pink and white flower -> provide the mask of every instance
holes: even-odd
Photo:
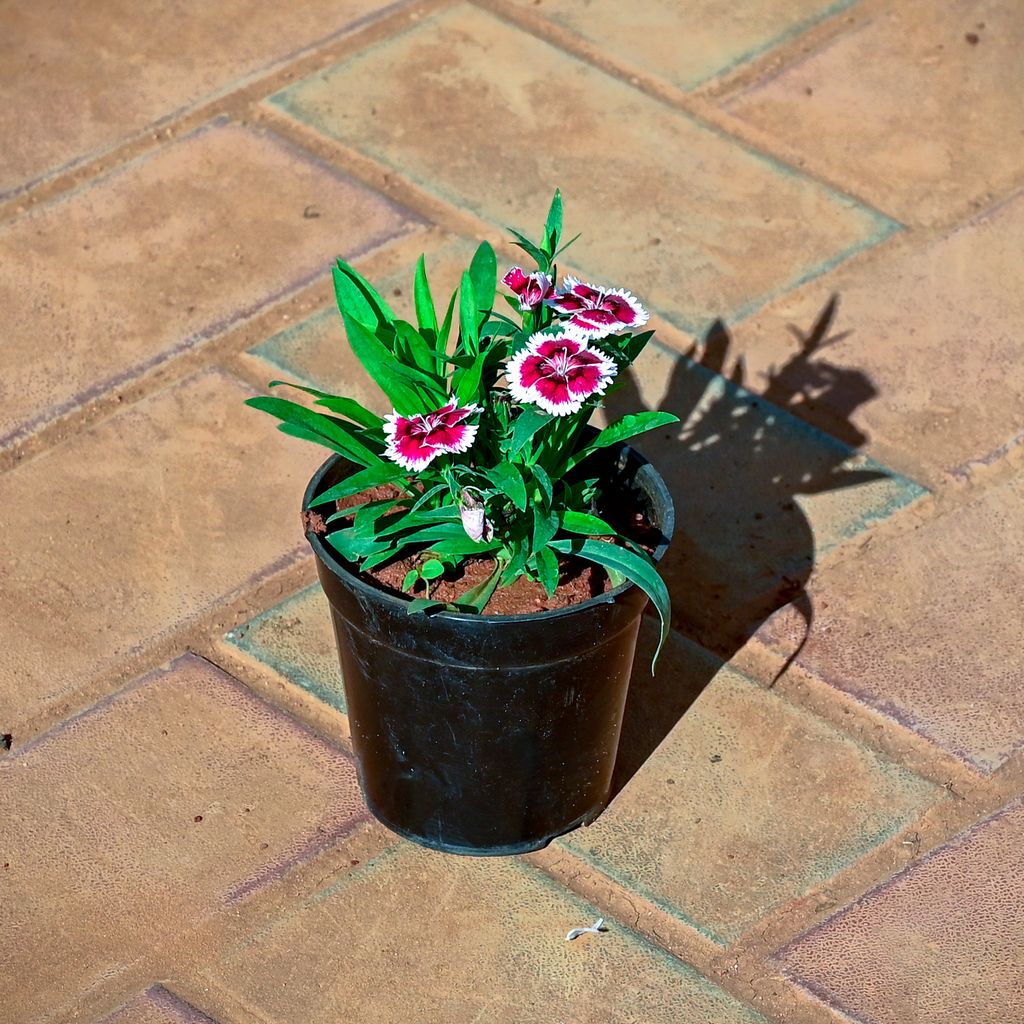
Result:
[[[455,454],[467,451],[475,441],[478,425],[464,423],[468,417],[482,410],[476,404],[460,407],[453,401],[433,412],[405,417],[395,412],[384,417],[384,433],[387,439],[385,455],[404,468],[414,471],[421,471],[436,457],[444,453]]]
[[[596,339],[621,331],[639,328],[648,322],[650,315],[632,293],[623,289],[599,288],[573,277],[566,277],[559,292],[546,300],[551,307],[560,313],[569,315],[566,322]]]
[[[576,412],[592,395],[603,394],[616,373],[616,364],[603,353],[589,348],[586,338],[579,330],[563,329],[558,333],[538,333],[533,335],[526,347],[511,358],[506,365],[506,375],[511,393],[517,401],[531,403],[556,416],[564,416]]]
[[[533,310],[554,294],[554,290],[552,278],[546,274],[538,272],[527,274],[521,267],[513,266],[502,279],[502,283],[508,287],[519,299],[520,311]]]

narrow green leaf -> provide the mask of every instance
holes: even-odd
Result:
[[[408,603],[407,614],[411,615],[422,612],[422,613],[429,614],[445,610],[447,606],[441,602],[423,598],[414,598]]]
[[[283,421],[325,438],[340,452],[363,466],[379,465],[383,462],[379,455],[372,451],[350,431],[331,418],[285,399],[269,396],[259,396],[247,400],[245,404],[275,416]]]
[[[511,441],[508,453],[509,457],[514,457],[527,445],[539,430],[555,418],[533,406],[525,406],[514,424]]]
[[[277,425],[277,429],[284,434],[309,442],[323,446],[333,452],[340,454],[344,454],[338,446],[324,437],[307,430],[294,424],[282,422]]]
[[[581,233],[577,233],[573,238],[559,247],[552,255],[552,260],[553,260],[563,253],[581,237]]]
[[[546,592],[549,597],[553,596],[558,585],[559,579],[559,567],[557,558],[550,547],[545,546],[536,551],[535,559],[538,577]]]
[[[541,492],[543,502],[546,507],[550,507],[553,500],[553,484],[547,472],[539,465],[532,465],[529,468],[537,485]]]
[[[470,608],[477,612],[482,613],[498,585],[505,565],[498,559],[494,570],[485,580],[464,592],[457,600],[456,605],[459,609]]]
[[[556,188],[547,216],[544,229],[546,253],[553,256],[557,248],[563,225],[563,205],[560,190]]]
[[[438,325],[436,312],[427,276],[424,257],[422,254],[417,263],[414,280],[414,303],[419,327],[421,331],[430,331],[436,339],[438,332]]]
[[[523,573],[530,554],[529,545],[521,540],[517,540],[514,545],[512,556],[502,574],[501,581],[501,586],[507,586]]]
[[[559,518],[557,513],[545,509],[535,504],[533,508],[533,518],[532,549],[535,555],[545,548],[556,534],[559,527]]]
[[[477,355],[470,367],[453,375],[456,397],[460,406],[468,405],[476,398],[480,389],[485,364],[487,360],[487,350],[477,354]]]
[[[440,407],[444,400],[443,392],[437,383],[416,368],[403,365],[395,357],[365,326],[345,314],[345,324],[350,347],[370,376],[384,392],[400,414],[408,415]]]
[[[378,532],[379,537],[392,536],[405,530],[420,529],[432,524],[461,522],[461,516],[456,505],[447,505],[439,508],[415,512],[407,511],[401,518]]]
[[[436,355],[433,346],[426,341],[413,325],[401,320],[396,320],[394,325],[397,335],[413,363],[429,377],[434,378],[437,365]]]
[[[332,272],[339,310],[362,323],[376,333],[382,326],[393,324],[395,317],[385,301],[365,277],[344,261],[338,258]]]
[[[358,494],[375,486],[398,481],[407,475],[407,471],[394,464],[385,462],[352,474],[314,499],[310,504],[311,508]]]
[[[527,495],[525,483],[522,476],[516,467],[508,463],[499,463],[485,471],[488,478],[497,488],[511,500],[514,506],[523,512],[527,506]]]
[[[370,411],[354,400],[324,392],[315,388],[293,382],[278,380],[269,381],[268,387],[287,386],[311,395],[318,399],[316,404],[354,421],[362,426],[372,429],[380,428],[384,420],[378,415]]]
[[[372,538],[358,536],[353,528],[336,531],[328,535],[326,539],[339,553],[342,557],[351,562],[357,562],[382,550],[388,551],[386,544],[382,548],[381,544]]]
[[[457,290],[453,292],[448,304],[445,316],[438,333],[436,350],[440,354],[446,352],[452,324],[453,320],[455,306],[458,294]]]
[[[649,559],[634,552],[610,543],[592,540],[568,539],[553,541],[550,546],[557,551],[566,554],[573,554],[597,563],[622,574],[647,593],[659,615],[661,622],[660,639],[651,665],[652,675],[658,657],[669,633],[671,618],[670,596],[666,585]]]
[[[497,263],[495,252],[490,244],[485,241],[480,243],[472,259],[469,270],[473,286],[478,323],[489,313],[494,303],[496,289]]]
[[[540,270],[546,272],[550,266],[550,260],[548,254],[538,247],[524,235],[514,229],[509,228],[517,240],[516,245],[524,250],[537,263]]]
[[[437,484],[422,493],[411,508],[409,512],[414,513],[418,511],[430,500],[442,492],[449,492],[449,487],[445,484]]]
[[[569,510],[562,515],[562,528],[569,532],[586,536],[616,536],[618,532],[602,519],[591,514],[578,512]]]
[[[592,440],[570,458],[565,467],[566,471],[572,469],[591,453],[601,448],[616,444],[646,431],[678,422],[678,417],[671,413],[655,411],[648,411],[626,416],[603,430]]]
[[[474,285],[469,271],[465,271],[462,276],[459,295],[460,336],[463,349],[475,355],[479,348],[479,329],[477,313],[477,305]]]

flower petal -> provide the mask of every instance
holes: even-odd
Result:
[[[426,425],[422,416],[404,417],[395,412],[385,417],[384,430],[387,440],[384,455],[404,468],[414,471],[423,470],[441,451],[425,443]]]
[[[502,283],[508,287],[514,294],[521,295],[525,289],[529,280],[529,277],[520,266],[514,266],[502,277]]]

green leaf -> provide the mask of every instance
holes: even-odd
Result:
[[[525,447],[539,430],[553,420],[553,416],[533,406],[525,406],[514,424],[511,441],[508,453],[509,457],[514,457]]]
[[[456,505],[447,505],[439,508],[416,512],[408,511],[398,520],[378,532],[379,537],[392,536],[405,530],[420,529],[426,526],[441,523],[461,522],[461,516]]]
[[[435,558],[431,558],[424,562],[420,570],[421,576],[426,580],[432,580],[438,578],[443,575],[445,568],[442,562]]]
[[[474,542],[463,532],[461,537],[455,536],[432,543],[427,550],[443,560],[447,560],[468,555],[482,555],[498,550],[501,546],[498,541],[486,542]]]
[[[469,550],[486,550],[486,545],[481,542],[473,542],[466,534],[461,522],[445,522],[420,529],[411,534],[397,538],[392,538],[392,543],[404,546],[411,544],[428,543],[444,541],[459,541],[466,540],[477,546]]]
[[[324,392],[312,387],[292,382],[280,380],[269,381],[268,387],[287,386],[319,398],[316,404],[348,418],[361,425],[370,429],[376,429],[382,426],[383,420],[380,416],[370,411],[354,400]]]
[[[381,465],[382,459],[359,440],[353,433],[331,418],[285,399],[269,396],[259,396],[247,400],[245,404],[275,416],[281,420],[325,439],[338,451],[354,461],[364,466]]]
[[[417,569],[414,568],[409,571],[404,578],[400,589],[403,591],[408,591],[415,583],[419,577],[419,573]]]
[[[545,248],[548,254],[553,255],[556,250],[563,225],[563,205],[560,190],[556,188],[547,216],[545,224]]]
[[[372,537],[379,540],[383,532],[375,529],[380,520],[387,517],[402,499],[395,498],[377,500],[365,503],[360,508],[355,514],[353,526],[355,531],[358,536]],[[391,519],[401,515],[405,510],[399,510]]]
[[[535,557],[538,577],[549,597],[553,596],[558,585],[559,579],[559,567],[557,558],[550,547],[546,546],[536,551]]]
[[[573,468],[594,451],[617,443],[652,429],[678,422],[678,417],[671,413],[655,411],[648,411],[626,416],[603,430],[592,440],[570,458],[565,467],[566,471]]]
[[[546,547],[558,531],[559,525],[559,517],[557,513],[547,510],[536,504],[533,507],[533,521],[532,550],[536,554]]]
[[[308,507],[315,507],[345,498],[383,484],[397,481],[407,475],[407,471],[394,464],[385,462],[352,474],[315,498]]]
[[[413,513],[418,512],[426,503],[441,492],[445,492],[450,490],[448,486],[442,483],[434,486],[422,493],[411,508],[409,512]]]
[[[602,519],[591,514],[578,512],[569,510],[562,515],[562,528],[569,532],[589,536],[616,536],[618,532]]]
[[[533,258],[541,271],[547,271],[550,266],[550,260],[548,254],[538,247],[525,236],[514,229],[508,228],[517,239],[515,244]]]
[[[429,614],[444,610],[448,607],[442,602],[432,600],[423,598],[414,598],[408,603],[407,614],[411,615],[422,612],[422,613]]]
[[[506,586],[513,582],[524,571],[530,552],[529,545],[520,540],[515,542],[512,556],[501,577],[501,585]]]
[[[547,472],[540,465],[532,465],[529,468],[538,487],[541,493],[542,501],[546,507],[550,507],[553,500],[553,484]]]
[[[376,334],[382,327],[393,324],[395,317],[385,301],[368,281],[352,267],[339,258],[332,270],[332,275],[337,303],[340,311],[368,327]]]
[[[649,559],[634,552],[610,543],[592,540],[568,539],[553,541],[550,546],[557,551],[566,554],[573,554],[597,563],[622,574],[647,593],[661,620],[661,630],[659,642],[651,664],[652,675],[659,655],[669,633],[671,618],[670,598],[667,587]]]
[[[321,436],[296,425],[289,423],[282,422],[277,425],[277,429],[284,434],[309,442],[323,446],[333,452],[341,454],[339,447],[332,442]]]
[[[502,561],[498,560],[494,570],[485,580],[464,592],[458,599],[456,604],[459,609],[469,608],[482,613],[498,584],[505,566]]]
[[[459,295],[460,335],[463,349],[475,355],[479,348],[479,330],[475,289],[469,271],[464,271],[462,276]]]
[[[628,338],[623,348],[623,353],[628,363],[633,363],[639,356],[648,343],[653,337],[655,333],[652,329],[632,336]]]
[[[495,252],[490,244],[485,241],[480,243],[471,261],[469,273],[472,280],[478,321],[489,312],[493,306],[496,291],[497,263]]]
[[[473,362],[468,369],[462,370],[453,375],[453,381],[455,385],[455,394],[459,405],[463,406],[471,403],[476,398],[480,388],[484,369],[487,358],[487,350],[477,354]]]
[[[418,369],[402,365],[390,350],[381,343],[364,325],[343,313],[349,342],[353,352],[371,377],[391,401],[396,411],[403,415],[409,415],[440,407],[444,400],[443,392],[437,384]]]
[[[396,356],[398,356],[399,343],[408,354],[413,364],[423,371],[428,377],[434,378],[437,365],[435,352],[433,348],[410,323],[402,320],[396,320],[394,326],[399,339],[396,343]]]
[[[485,471],[487,477],[498,489],[510,499],[515,507],[523,512],[527,506],[527,495],[525,483],[521,474],[514,466],[508,463],[499,463]]]
[[[381,551],[388,552],[387,545],[383,546],[373,538],[358,535],[352,527],[347,529],[336,531],[328,535],[326,539],[345,559],[351,562],[358,562],[362,559]]]
[[[581,233],[577,233],[573,238],[559,247],[552,255],[552,261],[564,252],[581,237]]]
[[[440,354],[446,352],[453,319],[455,306],[458,294],[457,290],[453,292],[448,305],[444,319],[438,332],[436,350]]]
[[[417,263],[414,280],[414,303],[419,327],[421,332],[430,331],[436,340],[438,333],[438,325],[436,313],[426,272],[425,259],[422,254]]]

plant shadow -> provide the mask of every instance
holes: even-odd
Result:
[[[675,504],[676,530],[661,568],[673,601],[673,626],[686,639],[668,644],[653,678],[649,669],[655,631],[645,624],[628,697],[612,794],[619,792],[681,718],[717,672],[778,608],[793,602],[809,630],[814,616],[806,585],[815,564],[816,536],[796,496],[826,493],[886,477],[883,472],[845,465],[867,439],[850,420],[855,410],[878,394],[870,378],[858,370],[836,366],[821,356],[824,349],[847,335],[832,333],[839,299],[833,295],[807,332],[790,325],[797,349],[784,365],[773,369],[759,395],[744,389],[744,361],[731,357],[732,337],[720,320],[681,358],[674,358],[664,398],[654,406],[645,402],[632,369],[605,403],[609,420],[652,406],[678,415],[681,422],[672,429],[645,434],[638,446],[665,478]],[[825,398],[830,410],[830,436],[824,435],[793,413],[807,415]]]

